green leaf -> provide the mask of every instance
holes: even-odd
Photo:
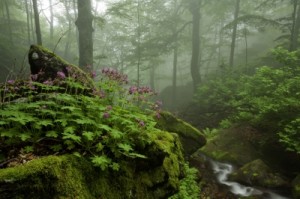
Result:
[[[96,144],[96,151],[99,152],[103,150],[104,148],[103,144],[99,142],[100,143]]]
[[[58,133],[55,131],[47,131],[46,133],[46,137],[50,137],[57,138],[58,137]]]
[[[132,149],[131,145],[124,143],[119,143],[118,146],[119,148],[126,152],[129,152],[133,150],[133,147]]]
[[[68,123],[68,120],[64,118],[60,119],[57,119],[53,122],[58,123],[59,123],[64,127],[66,127]]]
[[[62,145],[60,144],[56,144],[58,145],[53,145],[49,147],[55,152],[59,152],[58,151],[62,150]]]
[[[123,133],[118,130],[114,129],[113,129],[109,132],[112,137],[112,138],[117,139],[118,139],[122,138],[123,134]]]
[[[111,163],[111,159],[104,155],[102,156],[95,156],[91,158],[92,162],[95,165],[93,166],[100,167],[104,172],[104,170],[108,168],[108,167]]]
[[[121,166],[117,163],[113,163],[110,167],[115,171],[119,171],[120,167]]]
[[[23,141],[25,141],[31,138],[31,133],[27,132],[28,133],[23,133],[19,134],[20,139]]]
[[[63,133],[64,137],[63,135],[63,139],[68,140],[68,139],[74,141],[78,143],[81,141],[81,137],[74,134],[68,133]]]
[[[92,141],[94,138],[94,134],[95,133],[91,132],[84,131],[82,135],[89,141]]]
[[[25,146],[23,149],[25,153],[30,153],[34,151],[34,150],[33,146]]]
[[[75,130],[75,127],[71,126],[69,126],[64,129],[64,134],[73,134]]]

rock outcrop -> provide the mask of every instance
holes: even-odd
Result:
[[[160,129],[178,134],[184,150],[185,157],[189,157],[191,155],[206,144],[206,139],[204,135],[198,130],[194,127],[180,119],[176,118],[175,116],[168,112],[163,112],[162,111],[161,116],[158,120],[157,118],[157,123],[156,127]]]
[[[177,136],[164,132],[148,149],[146,152],[148,159],[130,159],[121,161],[119,171],[113,171],[109,169],[104,171],[99,168],[94,167],[91,162],[73,155],[51,156],[47,156],[32,160],[25,164],[9,168],[0,169],[0,198],[25,198],[36,199],[41,198],[45,199],[62,198],[93,199],[99,198],[112,199],[142,198],[151,199],[167,198],[176,192],[179,186],[179,180],[184,177],[183,164],[183,158],[181,152],[181,147]]]

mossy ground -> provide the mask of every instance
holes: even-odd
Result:
[[[121,161],[121,166],[119,171],[113,171],[109,169],[104,171],[94,167],[88,160],[71,155],[53,156],[49,156],[33,160],[25,164],[10,168],[0,169],[0,196],[4,198],[27,198],[34,199],[41,198],[45,199],[49,198],[62,199],[66,198],[87,199],[99,198],[112,199],[141,198],[149,199],[166,198],[175,193],[179,187],[180,179],[185,175],[183,172],[183,158],[181,152],[181,146],[178,137],[167,132],[163,132],[158,135],[154,134],[156,139],[152,145],[145,152],[150,157],[147,159],[134,159],[128,158]]]

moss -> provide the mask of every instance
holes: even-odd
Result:
[[[39,74],[36,80],[37,81],[42,83],[49,79],[55,79],[57,76],[57,72],[63,72],[67,76],[72,77],[78,82],[84,86],[91,89],[96,89],[94,82],[88,74],[83,71],[78,67],[70,64],[52,52],[45,48],[41,46],[35,45],[31,45],[28,55],[29,62],[30,64],[31,74]],[[44,73],[39,73],[42,71]]]
[[[21,165],[13,168],[1,169],[0,172],[0,195],[4,195],[8,198],[73,198],[93,198],[89,185],[88,180],[83,173],[93,170],[87,161],[81,160],[79,165],[74,156],[63,156],[59,157],[53,156],[48,156],[48,157],[35,160],[30,162],[25,165]]]
[[[293,180],[292,185],[293,189],[292,187],[293,197],[293,198],[298,199],[300,199],[300,174],[298,174],[296,178]]]
[[[167,112],[162,112],[161,114],[161,118],[157,119],[157,123],[156,127],[160,129],[178,134],[184,150],[186,156],[188,156],[206,144],[206,139],[204,135],[198,130],[189,124],[173,116],[171,113]]]
[[[33,198],[52,198],[63,199],[67,198],[86,199],[100,198],[111,199],[144,198],[153,199],[166,198],[178,191],[180,178],[184,177],[183,168],[184,160],[181,151],[181,145],[177,135],[173,135],[167,132],[160,131],[155,133],[151,144],[140,153],[147,154],[148,159],[140,159],[124,158],[120,160],[120,169],[118,172],[110,170],[102,171],[94,168],[88,160],[71,155],[57,156],[49,156],[33,160],[23,165],[20,165],[12,168],[0,169],[0,195],[6,198]]]

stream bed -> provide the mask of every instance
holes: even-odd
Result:
[[[227,186],[232,193],[241,197],[255,196],[259,196],[259,198],[266,199],[291,199],[291,198],[284,196],[280,195],[274,191],[262,188],[255,188],[250,186],[246,186],[236,182],[228,181],[228,177],[234,170],[234,169],[233,165],[226,163],[219,162],[211,159],[205,156],[205,159],[209,162],[214,173],[219,183]]]

